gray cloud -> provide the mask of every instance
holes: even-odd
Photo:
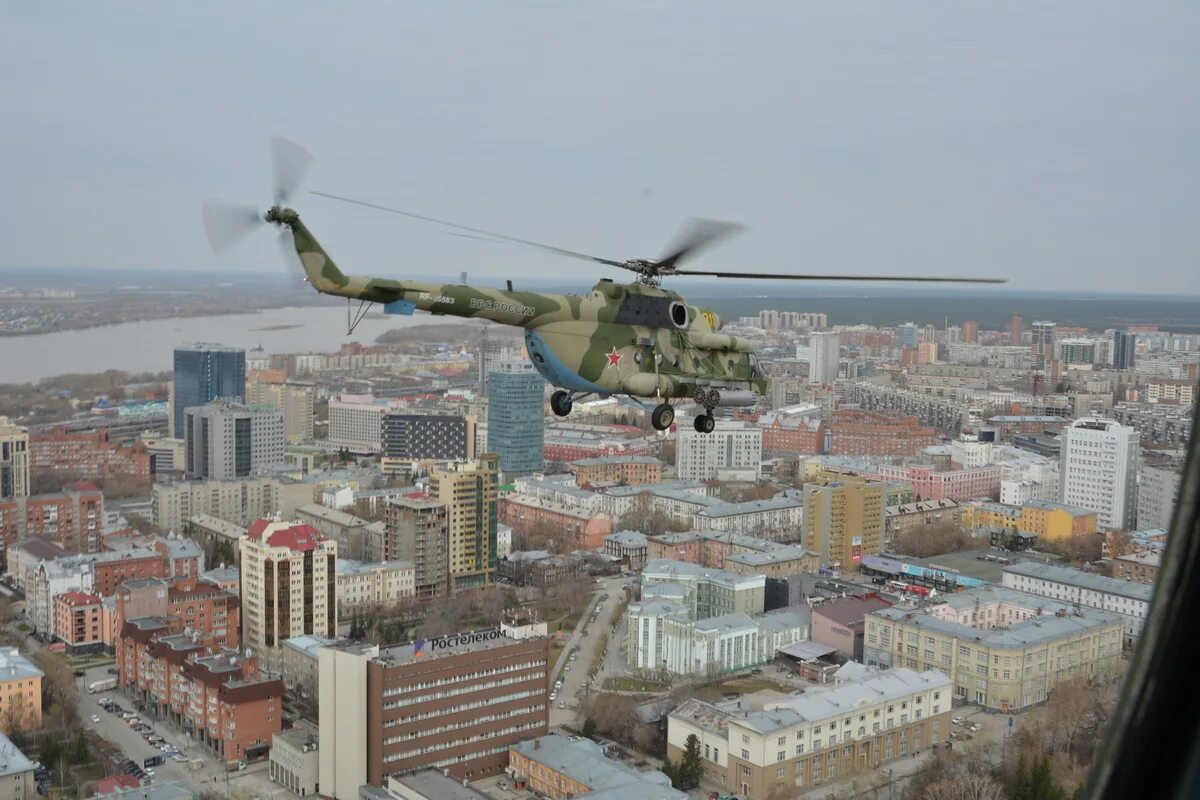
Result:
[[[743,269],[1009,275],[1015,288],[1171,291],[1196,268],[1200,123],[1200,6],[1188,3],[1059,2],[967,3],[561,3],[143,4],[7,4],[0,36],[5,174],[0,226],[7,265],[277,269],[274,249],[266,233],[219,262],[206,249],[198,211],[204,198],[268,201],[267,136],[280,133],[301,142],[319,158],[307,185],[617,258],[655,255],[687,215],[715,216],[748,223],[751,231],[704,258],[705,265]],[[344,268],[397,276],[565,274],[579,266],[544,255],[452,237],[417,224],[303,195],[293,201]]]

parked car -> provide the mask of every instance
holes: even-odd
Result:
[[[94,714],[90,716],[90,721],[93,723],[98,723],[100,722],[100,718],[98,715]]]

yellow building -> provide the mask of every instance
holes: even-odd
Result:
[[[1020,506],[1009,505],[988,501],[971,500],[960,505],[962,526],[968,530],[978,530],[988,528],[1020,529],[1020,523],[1022,510]]]
[[[1036,534],[1041,542],[1054,541],[1080,535],[1095,534],[1098,529],[1098,517],[1097,512],[1075,506],[1048,501],[1031,501],[1021,507],[1021,516],[1018,525],[1019,530]]]
[[[803,546],[819,555],[822,565],[855,570],[864,555],[875,555],[881,552],[884,538],[886,483],[861,477],[833,473],[834,479],[804,484]]]
[[[1059,683],[1070,679],[1108,677],[1118,673],[1123,640],[1122,619],[1118,615],[1086,607],[1080,608],[1028,593],[994,586],[945,595],[940,603],[919,610],[894,607],[871,612],[865,618],[864,660],[868,666],[897,667],[919,670],[936,668],[950,675],[955,698],[1002,712],[1042,703]]]
[[[314,415],[313,411],[314,391],[312,386],[279,382],[266,373],[279,371],[258,371],[252,374],[246,385],[247,405],[266,405],[278,409],[283,413],[285,441],[289,444],[313,439]]]
[[[36,730],[42,726],[42,681],[44,674],[14,647],[0,648],[0,732],[8,734],[14,731]]]
[[[488,453],[475,460],[448,465],[430,472],[430,499],[446,506],[448,519],[450,586],[454,590],[482,585],[491,581],[496,568],[497,558],[498,491],[500,466],[498,454]]]

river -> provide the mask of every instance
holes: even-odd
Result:
[[[372,345],[376,337],[392,328],[442,321],[429,315],[393,316],[384,319],[364,318],[352,335],[346,336],[346,310],[344,306],[313,306],[271,309],[255,313],[139,321],[86,329],[20,336],[0,337],[0,384],[35,382],[47,377],[69,373],[94,373],[113,368],[133,372],[171,371],[174,347],[195,342],[209,342],[252,349],[260,345],[266,353],[312,352],[335,352],[342,344],[353,341]]]

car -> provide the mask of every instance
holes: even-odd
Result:
[[[956,725],[960,725],[964,722],[963,717],[959,716],[951,718],[952,724]]]
[[[74,677],[84,677],[86,676],[86,672],[82,670],[75,670],[73,674],[74,674]]]
[[[156,775],[153,769],[146,769],[144,770],[146,777],[152,778]]]
[[[572,666],[568,663],[564,668],[564,672],[569,672]]]
[[[556,699],[557,695],[557,693],[555,692],[551,692],[549,696],[549,700],[552,702]]]
[[[751,669],[751,673],[757,675],[761,675],[763,671],[762,670],[761,668],[756,668],[752,670]]]
[[[247,766],[245,761],[239,761],[237,765],[237,771],[241,771],[245,770]]]
[[[94,714],[89,717],[89,718],[92,723],[99,723],[100,719],[99,715]]]
[[[113,675],[118,675],[119,673],[118,669],[114,668],[109,668],[108,670],[107,668],[107,673]]]
[[[178,762],[185,763],[189,760],[188,757],[183,755],[179,753],[176,753],[171,756],[172,760]]]

